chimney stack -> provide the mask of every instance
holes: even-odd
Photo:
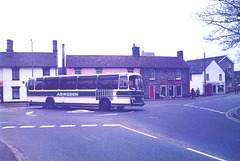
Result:
[[[13,51],[13,41],[9,39],[7,41],[7,50],[6,48],[7,53],[12,53]]]
[[[133,56],[135,57],[139,57],[140,55],[140,47],[136,47],[135,44],[136,43],[133,43],[132,52]]]
[[[177,51],[177,57],[182,60],[184,60],[183,57],[183,51]]]
[[[58,50],[57,49],[57,40],[53,40],[52,43],[53,41],[53,53],[56,54],[57,54]]]
[[[65,65],[65,47],[63,43],[62,45],[62,66],[64,69]]]

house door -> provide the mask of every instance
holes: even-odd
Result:
[[[154,99],[155,97],[155,86],[154,85],[150,85],[149,88],[149,97],[150,99]]]
[[[0,102],[3,102],[3,87],[0,87]]]
[[[173,91],[174,86],[170,85],[171,86],[168,86],[169,91],[168,89],[168,95],[169,97],[173,97],[174,95],[174,89]]]
[[[216,85],[211,86],[213,87],[213,94],[216,94]]]

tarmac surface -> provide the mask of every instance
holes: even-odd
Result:
[[[0,140],[0,161],[24,161],[24,160],[21,156],[20,157],[17,153],[14,147],[11,146],[6,144],[6,143],[3,142],[5,141]],[[27,105],[27,103],[0,103],[0,108],[1,106],[8,107],[26,107]],[[240,120],[240,108],[238,108],[233,111],[232,115],[239,120]],[[158,99],[159,102],[160,100],[161,102],[161,99]],[[146,100],[147,101],[152,101],[152,100]],[[153,100],[154,101],[158,101],[157,100]]]

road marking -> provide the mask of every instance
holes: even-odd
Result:
[[[124,115],[133,113],[135,111],[128,111],[130,112],[117,113],[104,114],[94,115],[97,116],[111,116]]]
[[[53,128],[57,126],[55,125],[41,125],[43,126],[39,126],[39,128]]]
[[[158,139],[158,137],[145,133],[131,128],[121,125],[119,126],[121,127],[128,130],[141,134],[155,139]]]
[[[118,113],[113,113],[111,114],[105,114],[95,115],[98,116],[115,116],[120,114]]]
[[[38,115],[34,115],[33,112],[35,111],[29,111],[31,112],[26,112],[26,115],[36,117]]]
[[[37,126],[21,126],[18,128],[35,128]]]
[[[240,120],[237,118],[231,115],[236,115],[236,112],[240,107],[236,107],[238,108],[234,108],[228,111],[227,110],[226,117],[238,123],[240,123]],[[237,116],[238,116],[238,115],[237,114]]]
[[[62,128],[75,127],[77,125],[60,125],[61,129]]]
[[[2,129],[12,129],[17,127],[15,126],[6,126],[2,127]]]
[[[196,106],[189,104],[184,104],[184,106],[189,107],[190,107],[203,110],[209,111],[221,114],[227,114],[224,112],[215,110],[203,107]]]
[[[4,121],[2,122],[0,122],[0,124],[4,124],[9,122]]]
[[[122,125],[119,124],[103,124],[103,127],[118,127]]]
[[[225,160],[212,155],[198,151],[194,149],[190,148],[185,148],[188,150],[202,155],[215,159],[221,161],[227,161]]]
[[[72,110],[74,111],[69,111],[66,113],[91,113],[95,111],[85,110]]]
[[[86,125],[81,125],[81,127],[95,127],[99,125],[96,124],[84,124]]]

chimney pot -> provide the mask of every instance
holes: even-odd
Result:
[[[57,49],[57,40],[53,40],[52,43],[53,41],[53,53],[56,54],[57,54],[58,50]]]
[[[7,41],[7,47],[6,51],[9,53],[12,53],[13,51],[13,41],[9,39]]]
[[[135,44],[134,42],[132,49],[132,53],[134,57],[139,57],[140,55],[140,47],[135,46]]]
[[[183,51],[181,50],[182,51],[177,51],[177,57],[182,60],[184,60],[183,57]]]

